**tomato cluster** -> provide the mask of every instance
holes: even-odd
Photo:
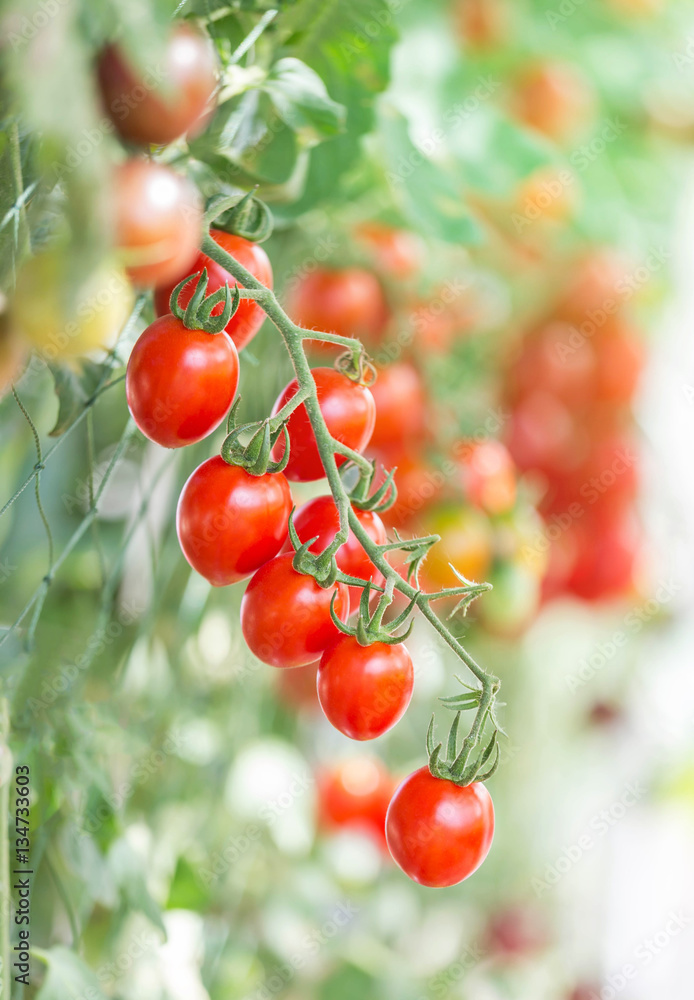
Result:
[[[598,251],[577,262],[570,281],[549,316],[534,326],[523,338],[507,374],[506,395],[512,413],[506,442],[518,466],[534,478],[543,494],[540,510],[545,520],[544,530],[536,536],[532,548],[549,552],[550,564],[545,583],[545,595],[550,596],[566,593],[591,601],[616,597],[632,590],[640,547],[640,533],[634,507],[638,484],[639,461],[633,437],[630,403],[637,388],[644,358],[643,343],[627,312],[628,278],[624,262],[612,252]]]

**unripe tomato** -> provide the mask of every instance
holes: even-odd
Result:
[[[52,248],[38,254],[26,262],[20,270],[8,320],[11,329],[24,338],[47,360],[83,355],[95,350],[112,346],[125,323],[131,309],[133,299],[131,286],[122,270],[107,262],[100,264],[91,273],[78,275],[76,284],[72,286],[68,251]]]
[[[586,79],[579,71],[566,63],[547,62],[535,65],[518,82],[516,93],[516,106],[519,117],[529,125],[553,139],[559,141],[565,141],[577,132],[584,129],[591,116],[593,108],[592,92]]]
[[[273,276],[270,262],[263,248],[257,244],[221,230],[211,229],[210,234],[218,245],[231,255],[259,281],[268,288],[273,288]],[[206,267],[208,275],[207,294],[212,294],[226,284],[233,288],[237,280],[227,271],[210,258],[201,252],[191,265],[169,282],[156,288],[154,297],[155,311],[160,316],[170,312],[170,299],[172,291],[188,274],[198,275]],[[262,308],[252,299],[241,299],[236,311],[230,318],[225,328],[239,351],[249,343],[259,330],[265,318]],[[184,309],[192,297],[196,281],[192,280],[179,293],[178,304]],[[221,302],[212,311],[213,316],[221,314],[224,306]]]
[[[132,351],[126,373],[126,395],[131,414],[142,433],[152,441],[169,448],[185,446],[201,440],[217,428],[228,412],[237,389],[239,369],[236,347],[225,332],[213,335],[200,330],[187,329],[181,321],[170,314],[156,320],[141,334]]]
[[[353,636],[342,635],[336,642],[326,649],[321,658],[318,670],[317,689],[321,706],[328,720],[344,735],[356,740],[370,740],[382,735],[393,727],[405,713],[412,696],[414,677],[412,660],[404,643],[390,644],[378,642],[363,647]]]
[[[191,273],[199,248],[202,235],[202,203],[198,190],[190,180],[164,165],[145,159],[133,158],[119,165],[116,170],[114,195],[115,201],[116,242],[126,261],[126,270],[134,283],[144,286],[167,283],[180,274]]]
[[[299,539],[304,543],[315,537],[316,541],[310,546],[310,551],[321,552],[332,542],[339,529],[339,514],[332,494],[314,498],[299,507],[295,512],[293,522]],[[365,580],[371,580],[378,585],[383,584],[383,576],[376,568],[352,531],[350,530],[348,539],[337,551],[336,562],[339,569],[346,574]],[[377,544],[385,544],[387,540],[386,530],[378,513],[355,509],[355,514],[361,525],[373,541]],[[351,605],[356,608],[363,591],[357,587],[349,587]],[[284,546],[284,551],[293,551],[288,537]]]
[[[426,430],[426,401],[424,388],[421,377],[416,369],[410,362],[400,361],[380,369],[376,380],[370,387],[376,406],[376,420],[369,446],[378,450],[406,450],[412,443],[422,439]]]
[[[343,620],[349,611],[349,595],[343,583],[326,588],[320,587],[313,577],[296,572],[292,565],[293,555],[288,553],[279,555],[262,566],[250,580],[241,603],[241,627],[247,644],[254,655],[267,664],[280,668],[305,665],[319,659],[324,649],[338,638],[340,634],[330,615],[330,602],[335,591],[334,611]]]
[[[513,412],[507,434],[506,443],[513,460],[522,471],[539,470],[547,474],[578,467],[583,456],[583,451],[579,446],[582,434],[580,425],[565,405],[553,394],[539,389],[520,400]]]
[[[386,821],[386,835],[388,847],[394,860],[410,879],[428,887],[445,887],[457,884],[472,875],[485,859],[491,846],[494,830],[494,812],[491,798],[485,786],[477,781],[462,788],[451,781],[434,777],[426,765],[407,777],[398,787],[389,806]]]
[[[389,311],[382,288],[377,278],[368,271],[360,268],[330,269],[320,268],[298,279],[288,293],[287,311],[294,321],[305,328],[370,341],[377,340],[382,333],[389,318]],[[329,348],[333,346],[324,341],[322,346]]]
[[[449,562],[468,579],[478,582],[485,582],[491,562],[493,539],[492,529],[486,516],[476,509],[457,503],[449,503],[441,506],[427,516],[424,524],[425,534],[439,534],[441,541],[432,546],[423,564],[421,573],[430,591],[436,591],[449,587],[460,587],[460,582],[449,566]]]
[[[500,441],[490,440],[475,442],[464,442],[455,449],[461,460],[462,485],[469,502],[491,514],[501,514],[511,509],[516,502],[516,469],[508,450]]]
[[[318,817],[320,826],[326,830],[353,829],[370,835],[385,850],[385,821],[387,811],[394,788],[394,780],[379,760],[367,757],[349,758],[327,770],[321,771],[318,776]]]
[[[188,22],[173,27],[160,64],[144,73],[134,66],[117,44],[106,45],[97,62],[97,75],[104,104],[122,139],[141,145],[165,145],[187,132],[194,134],[202,130],[206,122],[205,112],[215,90],[217,62],[211,40]]]
[[[215,586],[225,586],[247,577],[278,553],[284,538],[292,501],[288,482],[282,473],[253,476],[240,467],[229,465],[219,455],[209,459],[195,470],[184,485],[177,507],[177,531],[182,550],[190,565]]]
[[[541,591],[541,580],[536,573],[521,563],[510,561],[501,563],[493,568],[489,580],[493,588],[480,599],[475,606],[479,619],[491,634],[507,638],[514,638],[520,636],[534,620],[540,607]]]
[[[319,367],[312,370],[319,406],[331,436],[359,453],[369,444],[375,423],[376,409],[374,399],[368,387],[331,368]],[[285,472],[290,481],[311,481],[322,478],[325,473],[314,435],[306,409],[303,403],[291,414],[287,423],[290,439],[290,456]],[[272,413],[273,417],[295,395],[299,387],[296,378],[286,386],[276,401]],[[284,442],[281,437],[273,450],[273,459],[279,461],[284,453]],[[338,466],[347,461],[344,456],[336,454],[335,458]]]

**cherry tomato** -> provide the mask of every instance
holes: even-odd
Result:
[[[406,322],[415,348],[424,356],[430,353],[445,354],[450,350],[460,326],[458,317],[452,306],[441,299],[435,297],[428,301],[419,302],[410,309]]]
[[[321,706],[328,720],[344,735],[356,740],[374,739],[391,729],[405,713],[411,699],[414,680],[413,664],[408,650],[402,643],[392,644],[377,642],[364,647],[352,636],[342,635],[335,643],[326,649],[321,658],[318,670],[317,690]]]
[[[423,437],[426,429],[426,401],[424,388],[421,377],[415,367],[408,361],[397,362],[380,369],[376,380],[370,388],[376,404],[376,420],[370,443],[372,448],[386,450],[406,450],[409,445]]]
[[[461,456],[461,466],[463,485],[467,499],[474,505],[492,514],[500,514],[508,511],[514,506],[516,499],[516,473],[515,466],[507,449],[502,443],[494,440],[487,440],[478,442],[464,442],[456,450]]]
[[[205,462],[195,470],[184,485],[177,507],[177,531],[182,550],[190,565],[215,586],[225,586],[247,577],[278,553],[284,538],[292,501],[288,482],[282,473],[253,476],[240,467],[229,465],[218,455]]]
[[[339,529],[339,514],[332,495],[326,495],[311,499],[297,509],[294,515],[294,526],[302,543],[316,536],[316,542],[310,547],[310,551],[321,552],[331,543]],[[336,561],[339,569],[346,574],[366,580],[371,580],[378,585],[383,584],[383,577],[373,564],[351,529],[347,541],[337,550]],[[386,530],[381,519],[377,513],[355,509],[357,519],[373,541],[377,544],[385,544],[387,540]],[[356,607],[363,591],[357,587],[349,587],[351,606]],[[291,543],[288,538],[284,546],[284,551],[292,551]]]
[[[393,779],[380,761],[365,756],[346,760],[318,774],[318,805],[320,826],[327,830],[350,829],[361,831],[370,836],[386,851],[385,834],[385,818],[394,787]]]
[[[169,448],[179,447],[201,441],[222,422],[232,403],[238,383],[239,366],[236,348],[226,333],[212,335],[200,330],[188,330],[181,321],[170,314],[156,320],[141,334],[132,351],[126,373],[126,395],[130,411],[138,427],[149,439]]]
[[[609,600],[629,593],[634,585],[634,578],[640,543],[640,533],[634,516],[627,514],[616,518],[595,523],[587,516],[576,526],[581,540],[566,588],[576,596],[588,601]]]
[[[485,582],[491,563],[493,538],[491,526],[486,516],[475,508],[465,507],[459,503],[448,503],[431,512],[424,521],[426,534],[438,534],[441,540],[431,548],[422,566],[422,574],[430,591],[436,591],[449,587],[460,587],[460,582],[451,569],[449,563],[467,578],[477,582]]]
[[[384,468],[389,471],[396,467],[395,481],[397,488],[397,497],[394,505],[381,513],[381,517],[385,524],[395,527],[402,527],[408,524],[434,502],[441,493],[444,482],[443,475],[428,463],[424,455],[416,451],[405,453],[398,451],[394,453],[369,452],[377,463],[377,471],[373,485],[380,486],[384,480]]]
[[[587,451],[589,443],[585,430],[564,404],[552,394],[539,389],[520,400],[514,409],[507,434],[506,444],[515,462],[521,470],[539,470],[550,475],[557,472],[577,468]]]
[[[340,635],[330,616],[330,604],[333,593],[337,592],[334,609],[339,618],[344,618],[348,614],[349,600],[347,589],[342,583],[328,588],[321,588],[313,577],[296,572],[292,565],[293,555],[288,553],[279,555],[262,566],[250,580],[241,603],[241,624],[244,637],[251,651],[262,661],[276,667],[292,667],[304,665],[319,659],[324,649]]]
[[[566,323],[552,322],[535,331],[525,342],[510,374],[512,392],[519,396],[529,395],[535,390],[543,390],[558,398],[574,411],[588,404],[594,396],[597,376],[597,361],[594,348],[590,340],[574,327]]]
[[[202,232],[202,201],[194,184],[165,165],[134,157],[118,166],[115,176],[115,200],[116,242],[126,260],[128,274],[135,284],[145,286],[168,282],[180,274],[190,273],[199,248]]]
[[[358,226],[356,231],[359,239],[368,246],[374,256],[378,269],[397,279],[405,279],[416,273],[422,261],[423,249],[418,239],[413,233],[377,222],[366,222]]]
[[[558,317],[580,326],[587,322],[587,333],[597,334],[614,314],[622,301],[633,293],[629,279],[630,261],[621,251],[611,247],[604,247],[592,251],[573,263],[571,270],[571,279],[557,307]]]
[[[626,322],[614,320],[600,331],[595,343],[597,358],[597,393],[599,398],[618,406],[625,406],[629,404],[637,390],[645,359],[645,353],[643,345],[636,334]]]
[[[516,105],[519,117],[529,125],[557,141],[564,141],[585,127],[591,115],[593,104],[592,93],[585,77],[571,66],[564,63],[547,62],[535,65],[519,80],[515,89]]]
[[[70,275],[69,250],[53,248],[42,252],[27,261],[20,269],[8,321],[10,329],[28,341],[48,362],[58,358],[79,356],[98,349],[112,347],[126,320],[132,306],[133,297],[130,283],[121,269],[108,262],[101,263],[89,274]]]
[[[508,13],[504,0],[457,0],[454,10],[458,31],[462,39],[473,49],[486,50],[502,44],[507,33],[508,23]]]
[[[305,328],[372,341],[379,338],[385,327],[389,317],[388,307],[380,283],[374,275],[364,269],[350,268],[335,270],[321,268],[297,280],[289,292],[287,310],[294,321]],[[334,350],[334,346],[322,341],[322,346]]]
[[[494,812],[491,797],[485,786],[477,781],[463,788],[450,781],[434,777],[426,765],[408,776],[398,787],[389,806],[386,821],[386,835],[388,847],[393,858],[406,875],[419,884],[432,887],[444,887],[457,884],[471,875],[485,859],[491,846],[494,830]]]
[[[273,276],[270,262],[263,248],[257,244],[221,230],[212,229],[210,233],[217,244],[231,255],[259,281],[268,288],[273,288]],[[199,253],[192,264],[167,283],[156,288],[154,297],[155,311],[160,316],[170,312],[170,297],[173,290],[188,274],[198,274],[206,267],[208,275],[207,294],[211,294],[226,284],[233,288],[237,280],[227,271],[203,253]],[[241,299],[237,310],[231,317],[225,328],[239,351],[249,343],[259,330],[265,318],[262,308],[252,299]],[[196,283],[192,279],[179,293],[178,302],[184,309],[192,297]],[[222,302],[212,310],[212,316],[221,314],[223,307]]]
[[[320,705],[317,693],[317,662],[302,666],[275,671],[277,697],[283,707],[289,706],[298,711],[312,713],[320,711]]]
[[[106,45],[97,62],[97,75],[104,104],[121,138],[140,145],[165,145],[187,132],[197,134],[206,124],[207,117],[204,113],[215,91],[217,62],[211,40],[187,22],[173,26],[160,64],[143,74],[129,60],[117,44]]]
[[[330,433],[337,440],[358,452],[362,452],[369,442],[374,428],[376,412],[375,402],[369,388],[362,384],[331,368],[319,367],[312,370],[315,382],[320,409]],[[290,439],[290,457],[285,471],[288,479],[295,481],[311,481],[322,478],[325,474],[313,431],[303,402],[292,414],[287,423]],[[276,401],[272,413],[273,417],[298,391],[298,380],[293,380],[285,388]],[[273,459],[280,460],[284,453],[284,443],[281,438],[273,450]],[[335,454],[337,465],[344,464],[346,457]]]
[[[488,950],[496,956],[503,957],[525,956],[538,952],[547,946],[549,939],[546,927],[539,914],[535,909],[527,905],[511,905],[493,914],[490,918],[485,935]]]

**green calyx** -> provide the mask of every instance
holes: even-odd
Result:
[[[387,510],[393,506],[397,498],[397,488],[394,481],[394,476],[397,470],[393,469],[388,472],[384,481],[373,494],[369,495],[369,491],[375,474],[375,462],[371,462],[371,474],[364,474],[360,472],[359,479],[349,495],[352,506],[362,511],[382,512]]]
[[[499,685],[493,685],[484,705],[483,700],[485,696],[482,688],[470,687],[457,678],[466,690],[461,694],[440,699],[445,707],[456,712],[446,743],[446,751],[443,755],[443,743],[435,740],[435,719],[432,715],[426,738],[426,744],[430,771],[433,776],[465,786],[475,781],[485,781],[495,773],[500,759],[499,734],[505,735],[494,714],[494,704]],[[476,717],[471,729],[458,752],[458,733],[462,711],[476,709]],[[484,729],[489,720],[492,726],[491,736],[484,743]]]
[[[356,626],[351,627],[342,622],[334,610],[334,595],[329,608],[333,622],[342,633],[356,638],[360,645],[367,646],[377,642],[392,645],[399,644],[409,637],[415,621],[411,618],[409,625],[402,634],[395,634],[400,627],[404,626],[414,609],[418,595],[412,598],[405,610],[394,619],[386,624],[383,623],[383,614],[392,601],[392,586],[383,591],[373,615],[370,611],[370,603],[373,586],[372,581],[359,581],[363,586],[358,617]]]
[[[235,402],[230,412],[227,423],[227,436],[222,445],[221,456],[227,464],[239,466],[252,475],[259,476],[269,473],[277,473],[283,471],[289,461],[290,442],[286,424],[282,423],[276,430],[271,430],[271,422],[267,420],[236,426],[236,417],[240,401],[240,396]],[[272,450],[282,434],[284,437],[284,453],[279,461],[271,461]],[[240,436],[252,431],[251,439],[245,444],[241,443]]]
[[[238,307],[240,295],[237,285],[232,289],[226,284],[210,295],[206,296],[208,281],[207,269],[203,268],[201,273],[187,276],[172,291],[169,303],[171,311],[188,329],[202,330],[207,333],[213,335],[221,333]],[[193,295],[185,308],[179,304],[179,298],[184,287],[197,277],[197,282]],[[223,311],[217,316],[212,316],[212,310],[223,301]]]
[[[373,385],[377,377],[377,371],[360,342],[356,342],[358,346],[353,350],[347,350],[336,358],[334,365],[335,369],[352,380],[367,387]]]
[[[321,587],[325,588],[332,587],[337,581],[340,575],[335,558],[336,547],[333,542],[322,553],[314,553],[310,551],[311,546],[317,541],[318,536],[314,536],[304,543],[299,539],[293,520],[295,507],[291,512],[288,521],[288,532],[291,543],[295,551],[293,562],[293,568],[299,573],[312,576]],[[338,592],[333,595],[333,600]]]
[[[258,186],[239,199],[233,199],[226,195],[216,196],[207,203],[206,217],[208,221],[214,221],[215,227],[253,242],[263,242],[271,235],[273,228],[273,219],[269,207],[255,195]]]

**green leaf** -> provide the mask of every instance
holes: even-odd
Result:
[[[263,84],[263,90],[270,95],[273,105],[282,119],[300,138],[304,146],[315,145],[325,137],[335,135],[344,129],[346,113],[344,107],[331,99],[323,82],[316,72],[298,59],[290,57],[277,61]]]
[[[108,862],[123,899],[124,906],[129,910],[135,910],[144,914],[162,933],[166,934],[161,914],[161,910],[152,898],[146,886],[146,875],[140,860],[125,840],[121,838],[112,845],[108,854]]]
[[[74,997],[88,997],[92,1000],[107,1000],[101,989],[97,977],[81,959],[72,951],[62,946],[56,946],[47,950],[33,948],[33,953],[48,965],[48,970],[42,986],[36,996],[36,1000],[70,1000]]]
[[[476,189],[495,196],[504,196],[511,192],[519,182],[538,169],[557,161],[556,151],[540,136],[515,124],[501,115],[496,109],[484,108],[465,122],[465,127],[453,130],[450,134],[450,149],[460,166],[466,183]]]

